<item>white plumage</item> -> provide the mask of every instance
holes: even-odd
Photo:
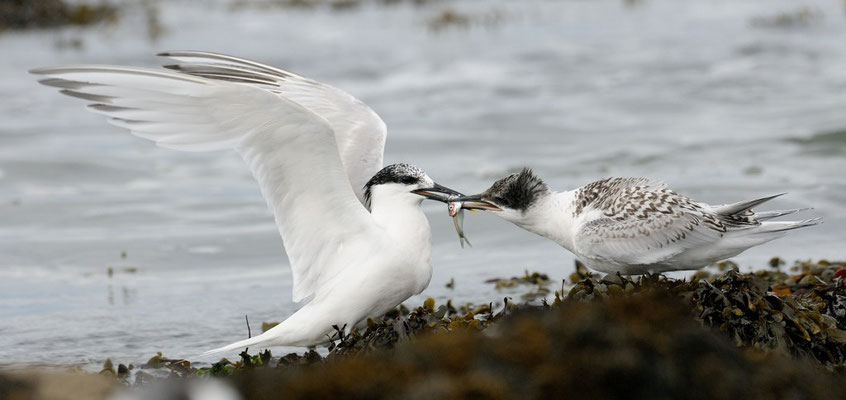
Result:
[[[819,218],[799,221],[772,222],[767,220],[802,210],[785,210],[756,213],[753,208],[780,195],[726,205],[713,206],[682,196],[660,184],[641,178],[610,178],[597,181],[571,191],[553,192],[530,170],[526,169],[519,173],[503,178],[479,195],[460,197],[455,201],[463,201],[466,208],[495,208],[494,214],[538,235],[551,239],[574,254],[589,267],[607,273],[637,274],[699,268],[736,255],[749,248],[783,236],[789,230],[818,224]]]
[[[163,147],[189,151],[233,149],[242,156],[258,182],[278,225],[293,272],[293,300],[309,302],[281,324],[262,335],[208,352],[206,355],[252,345],[311,345],[327,341],[333,325],[351,327],[368,316],[380,315],[426,287],[432,274],[429,224],[419,206],[424,196],[436,198],[437,186],[428,176],[412,166],[398,165],[382,168],[382,155],[386,133],[385,124],[368,106],[342,91],[270,66],[229,56],[203,52],[183,51],[161,54],[182,62],[168,67],[179,72],[110,66],[73,66],[34,69],[31,73],[49,77],[39,82],[62,89],[62,93],[94,102],[88,109],[109,116],[109,122]],[[369,210],[362,203],[370,195]]]

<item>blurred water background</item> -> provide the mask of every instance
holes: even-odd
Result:
[[[335,3],[313,7],[288,7],[272,1],[198,1],[128,2],[117,21],[94,27],[0,32],[0,365],[77,365],[94,370],[106,357],[138,364],[159,350],[172,357],[187,357],[247,336],[243,316],[248,313],[255,333],[261,321],[278,321],[293,313],[290,272],[273,220],[249,172],[234,152],[184,153],[160,149],[82,110],[83,103],[36,84],[26,70],[39,66],[75,63],[106,63],[153,67],[167,61],[152,56],[161,50],[194,49],[229,53],[279,66],[347,90],[377,111],[390,127],[385,161],[414,163],[440,182],[468,193],[485,189],[493,180],[523,166],[531,166],[554,188],[572,188],[606,176],[644,176],[664,181],[679,192],[707,202],[725,203],[788,191],[768,207],[811,207],[826,223],[738,255],[742,268],[763,267],[772,255],[790,259],[842,258],[846,199],[846,13],[840,0],[460,1]],[[557,281],[572,273],[573,256],[552,243],[490,216],[468,214],[465,228],[475,247],[461,250],[444,205],[425,204],[433,229],[435,274],[427,291],[407,302],[416,305],[429,295],[441,302],[487,302],[505,297],[484,280],[541,270]]]

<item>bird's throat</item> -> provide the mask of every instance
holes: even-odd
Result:
[[[526,230],[547,238],[572,251],[573,243],[572,229],[574,225],[575,217],[570,206],[572,202],[570,191],[569,192],[553,193],[540,199],[517,220],[512,222]]]
[[[393,242],[399,245],[406,245],[412,248],[423,249],[429,254],[431,250],[431,233],[429,223],[420,205],[420,197],[411,193],[405,196],[399,195],[381,199],[374,199],[371,210],[371,214],[375,221],[391,238]]]

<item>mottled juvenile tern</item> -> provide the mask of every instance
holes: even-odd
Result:
[[[797,212],[802,209],[755,212],[751,209],[780,195],[724,205],[709,205],[680,195],[661,184],[642,178],[606,178],[570,191],[554,192],[528,168],[494,182],[490,188],[480,194],[450,199],[462,202],[464,208],[486,210],[529,231],[554,241],[571,252],[589,267],[605,273],[637,274],[701,268],[712,263],[735,256],[747,249],[783,236],[790,230],[815,225],[821,218],[773,222],[767,220]]]
[[[283,322],[261,335],[207,352],[204,356],[249,346],[308,346],[327,342],[334,325],[350,328],[369,316],[379,316],[426,288],[432,275],[430,226],[419,204],[426,197],[442,201],[461,194],[437,184],[418,168],[404,163],[382,168],[386,124],[366,105],[345,92],[277,68],[221,54],[190,51],[160,53],[180,63],[167,66],[171,71],[115,66],[84,65],[34,69],[30,73],[46,76],[40,83],[61,89],[61,93],[90,101],[89,110],[109,116],[109,122],[163,147],[189,151],[233,149],[245,159],[274,215],[293,271],[293,300],[308,302]]]

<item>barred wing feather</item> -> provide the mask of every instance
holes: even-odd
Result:
[[[641,178],[610,178],[589,184],[577,190],[584,216],[581,225],[574,237],[574,250],[586,257],[611,263],[629,265],[643,265],[658,264],[695,247],[712,244],[721,238],[726,229],[709,207],[674,192],[661,183]]]
[[[699,213],[683,210],[668,214],[654,214],[645,219],[632,216],[621,219],[606,217],[598,217],[584,224],[575,236],[575,250],[587,257],[617,264],[636,265],[645,265],[658,264],[692,248],[710,244],[720,239],[720,233],[707,227]]]

